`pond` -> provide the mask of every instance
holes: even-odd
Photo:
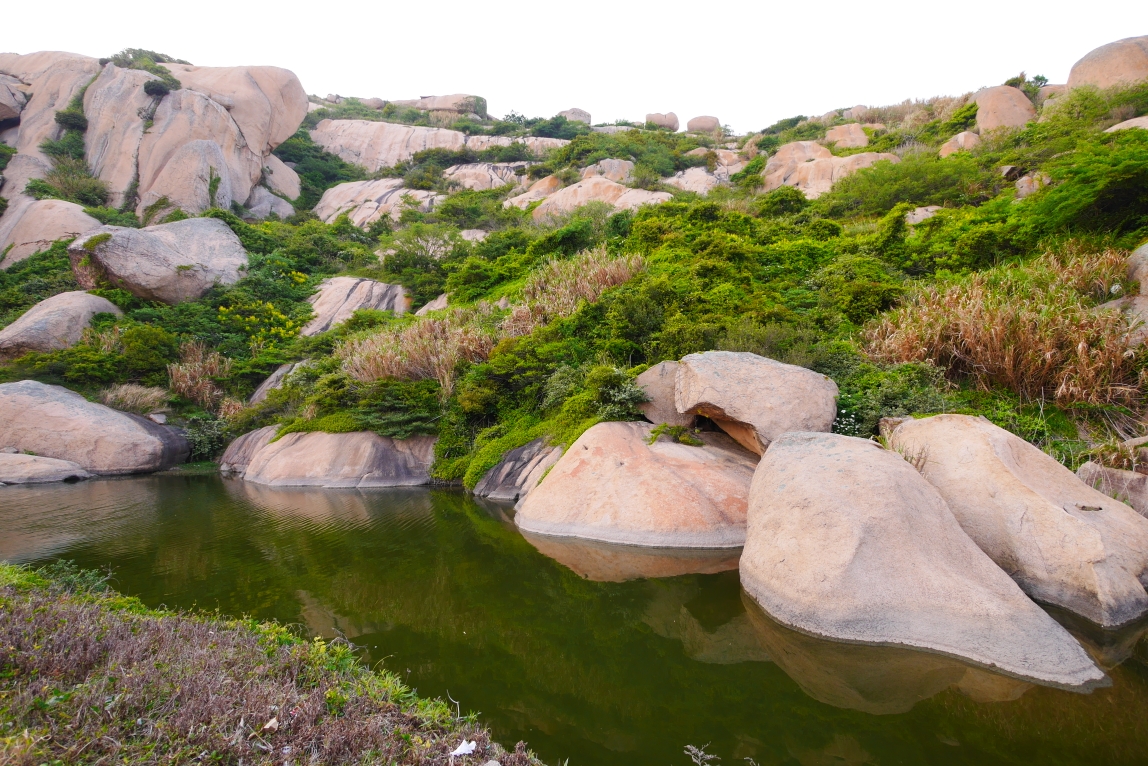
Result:
[[[448,696],[479,716],[505,746],[523,740],[549,764],[689,765],[684,746],[704,747],[724,764],[836,764],[1145,763],[1148,755],[1148,623],[1108,633],[1056,613],[1108,672],[1112,685],[1084,694],[1034,686],[925,653],[823,642],[780,627],[742,597],[734,552],[689,555],[526,539],[513,527],[511,510],[452,490],[279,490],[214,476],[160,475],[35,487],[0,487],[0,559],[34,564],[66,557],[85,567],[111,568],[115,587],[153,606],[194,607],[300,624],[312,635],[344,636],[362,648],[363,660],[395,670],[423,695]]]

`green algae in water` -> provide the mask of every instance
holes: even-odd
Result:
[[[501,509],[457,492],[420,489],[369,492],[271,489],[215,476],[177,475],[0,489],[0,559],[32,563],[67,557],[86,567],[112,568],[115,587],[152,605],[213,609],[300,624],[315,635],[344,635],[361,647],[364,661],[385,664],[425,695],[449,696],[479,715],[505,746],[523,739],[550,764],[568,758],[571,764],[690,764],[685,745],[705,746],[725,764],[844,764],[1143,763],[1148,755],[1148,624],[1108,633],[1056,613],[1109,672],[1113,686],[1082,694],[1044,688],[989,673],[934,654],[823,642],[783,628],[742,597],[733,553],[653,552],[522,537]]]

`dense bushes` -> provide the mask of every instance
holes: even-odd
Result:
[[[921,151],[905,155],[900,163],[881,162],[844,178],[829,192],[817,200],[817,208],[832,217],[884,214],[902,201],[916,206],[929,205],[954,206],[979,204],[998,193],[1003,182],[999,174],[984,168],[971,154],[959,153],[940,160],[933,152]]]
[[[302,128],[273,152],[282,161],[295,163],[294,169],[300,178],[301,194],[295,205],[297,210],[309,210],[314,207],[327,189],[340,183],[366,179],[366,173],[360,168],[345,162],[336,156],[324,151],[313,142],[308,131]]]

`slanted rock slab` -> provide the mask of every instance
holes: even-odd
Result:
[[[334,433],[311,432],[288,434],[256,450],[251,457],[243,477],[245,481],[276,487],[298,486],[367,488],[376,487],[414,486],[430,483],[429,470],[434,458],[435,437],[417,436],[406,439],[393,439],[368,432]]]
[[[242,477],[255,454],[273,439],[278,430],[279,425],[270,425],[241,435],[231,442],[220,459],[220,472],[228,474],[235,474]]]
[[[836,415],[837,385],[826,376],[798,366],[786,364],[745,352],[712,351],[687,356],[682,359],[677,372],[675,405],[678,412],[708,417],[744,447],[762,455],[771,442],[787,431],[830,431]]]
[[[46,352],[70,347],[80,341],[84,331],[97,313],[109,313],[121,317],[122,311],[108,300],[82,291],[71,291],[56,295],[39,302],[13,322],[0,330],[0,358],[12,358],[31,351]]]
[[[0,385],[0,444],[45,457],[74,462],[90,473],[104,475],[140,473],[167,469],[186,460],[190,452],[188,440],[178,430],[156,424],[142,417],[122,412],[88,401],[78,394],[61,387],[27,380]]]
[[[34,484],[86,479],[91,478],[91,474],[76,463],[70,461],[24,454],[0,453],[0,484]]]
[[[514,522],[526,533],[653,547],[716,548],[739,547],[744,541],[744,511],[756,457],[743,450],[722,434],[701,434],[705,446],[691,446],[672,442],[664,436],[649,445],[652,424],[611,422],[594,425],[572,444],[542,482],[519,505]]]
[[[630,210],[646,204],[656,204],[673,199],[671,194],[664,192],[653,192],[641,189],[631,189],[601,176],[593,176],[566,187],[548,196],[531,214],[536,221],[544,220],[548,216],[564,214],[590,202],[599,201],[612,205],[616,210]]]
[[[79,236],[100,226],[99,221],[85,213],[82,207],[73,203],[55,199],[35,200],[20,195],[16,200],[11,200],[8,210],[0,220],[0,253],[7,251],[0,263],[0,267],[7,268],[35,253],[47,250],[54,241]]]
[[[636,384],[645,391],[648,401],[638,405],[643,414],[655,426],[663,423],[673,426],[692,427],[696,419],[695,415],[682,413],[677,410],[676,401],[676,388],[679,363],[674,361],[663,361],[649,368],[636,378]]]
[[[346,277],[333,277],[322,282],[317,293],[309,299],[314,308],[315,316],[300,332],[305,336],[314,335],[331,329],[336,325],[350,318],[355,311],[362,309],[389,310],[398,315],[406,312],[409,303],[403,286],[383,283],[364,278]]]
[[[904,422],[893,431],[891,446],[922,466],[922,475],[938,490],[969,537],[1033,598],[1069,609],[1103,626],[1119,626],[1148,612],[1148,594],[1141,582],[1148,578],[1148,521],[1128,506],[1086,485],[1059,462],[1029,443],[982,418],[962,415],[942,415]]]
[[[560,447],[547,445],[545,438],[538,438],[523,446],[507,452],[499,464],[489,470],[475,487],[474,494],[480,497],[486,497],[493,500],[516,501],[523,499],[537,487],[542,478],[551,467],[556,464],[563,452]]]
[[[1077,642],[1032,601],[979,549],[957,523],[940,494],[904,458],[870,441],[833,434],[790,432],[773,442],[756,471],[750,495],[747,539],[739,567],[743,588],[774,620],[806,633],[846,642],[911,647],[960,658],[1015,676],[1068,687],[1090,687],[1105,677]]]

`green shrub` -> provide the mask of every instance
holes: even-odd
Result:
[[[757,199],[756,204],[758,214],[764,217],[775,217],[797,213],[808,207],[811,203],[805,195],[794,187],[784,185]]]
[[[12,156],[14,156],[17,152],[15,147],[0,143],[0,172],[5,170]]]
[[[189,458],[190,462],[213,460],[219,456],[225,449],[227,442],[226,424],[223,420],[207,415],[189,417],[184,429],[191,449]]]
[[[55,242],[47,250],[24,259],[0,271],[0,327],[5,327],[38,302],[60,293],[80,289],[74,277],[67,251],[67,245],[63,242]]]
[[[162,98],[172,91],[170,85],[163,80],[148,80],[144,85],[144,93],[154,98]]]
[[[838,181],[831,191],[821,196],[816,203],[818,210],[831,217],[884,214],[898,204],[907,203],[915,206],[932,205],[959,205],[976,204],[994,195],[1001,188],[999,175],[982,168],[974,157],[966,153],[958,153],[942,159],[930,152],[919,152],[906,155],[899,163],[883,161],[862,169]]]
[[[54,120],[56,124],[68,131],[75,131],[81,133],[87,130],[88,124],[88,120],[82,111],[63,110],[55,113]]]

